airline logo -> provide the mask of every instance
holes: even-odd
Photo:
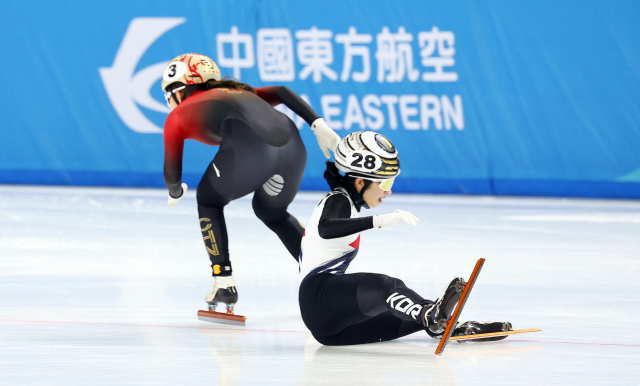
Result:
[[[104,67],[99,69],[101,78],[108,96],[116,112],[128,128],[139,133],[162,133],[163,130],[146,117],[139,106],[162,113],[168,114],[170,110],[166,105],[153,98],[150,92],[151,88],[162,76],[163,71],[168,61],[157,63],[135,72],[138,63],[150,46],[168,31],[185,22],[186,18],[148,17],[139,17],[132,20],[127,30],[111,67]]]
[[[442,31],[434,25],[430,31],[418,31],[417,36],[422,68],[414,65],[414,35],[400,25],[397,33],[384,26],[378,34],[357,34],[355,26],[350,26],[347,33],[329,30],[319,30],[315,27],[294,31],[284,28],[261,28],[254,32],[244,32],[234,25],[229,32],[216,32],[216,61],[223,71],[231,70],[234,78],[241,80],[241,74],[258,70],[259,79],[264,82],[301,82],[309,79],[316,83],[333,83],[337,86],[353,81],[359,84],[446,82],[458,82],[458,73],[454,71],[455,37],[452,31]],[[394,130],[402,127],[407,130],[464,130],[463,102],[460,95],[374,94],[324,94],[319,96],[319,106],[315,106],[330,127],[337,129],[381,130],[384,126]],[[131,21],[111,66],[100,68],[99,72],[108,96],[117,113],[126,126],[139,133],[162,133],[162,129],[146,117],[140,107],[166,114],[171,110],[163,103],[151,97],[150,89],[161,77],[168,62],[161,62],[136,71],[139,62],[151,45],[168,31],[186,22],[185,17],[138,17]],[[283,105],[276,108],[289,116],[300,129],[304,121]],[[340,63],[333,60],[334,40],[337,49],[345,51],[345,59],[340,73]],[[358,71],[353,64],[356,57],[361,57],[362,71]],[[296,57],[302,70],[296,74]]]

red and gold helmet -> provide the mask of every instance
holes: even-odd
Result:
[[[181,83],[185,85],[201,84],[211,80],[221,80],[221,75],[220,70],[214,61],[208,57],[203,55],[193,53],[189,53],[178,56],[168,63],[163,73],[161,86],[164,93],[166,91],[166,87],[174,83]]]

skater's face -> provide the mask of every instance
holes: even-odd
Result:
[[[380,182],[376,181],[371,183],[363,193],[363,198],[365,202],[369,207],[374,208],[378,206],[382,201],[383,199],[392,194],[391,188],[387,191],[385,191],[380,188]],[[355,181],[355,185],[359,192],[361,191],[365,184],[363,179],[360,178]]]

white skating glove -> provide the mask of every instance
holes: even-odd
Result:
[[[326,158],[329,159],[330,155],[329,150],[335,153],[336,148],[341,140],[340,136],[331,129],[326,123],[323,118],[318,118],[312,123],[311,127],[315,134],[319,145]]]
[[[379,228],[387,226],[391,226],[403,221],[408,224],[415,226],[417,226],[417,222],[419,222],[419,220],[416,216],[409,212],[400,210],[396,210],[390,213],[382,215],[373,215],[373,224],[374,228]]]
[[[182,183],[181,185],[182,189],[182,194],[180,197],[176,198],[171,197],[170,193],[168,196],[168,201],[167,203],[169,207],[173,207],[173,205],[180,201],[181,198],[184,197],[184,196],[188,189],[188,187],[186,183]]]

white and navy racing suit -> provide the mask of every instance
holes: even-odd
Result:
[[[325,196],[314,210],[308,225],[304,233],[301,245],[301,255],[305,259],[300,261],[300,282],[308,277],[319,273],[344,274],[349,264],[355,257],[358,251],[360,239],[359,231],[373,228],[372,218],[359,218],[358,211],[344,188],[339,188],[332,191]],[[343,226],[319,227],[320,220],[350,219],[343,222]],[[329,215],[338,215],[341,217],[334,217]],[[322,217],[327,207],[326,215]]]
[[[363,203],[362,198],[352,186],[346,184],[327,194],[315,209],[303,236],[301,245],[299,303],[303,320],[318,342],[327,345],[349,345],[392,340],[424,329],[419,313],[424,306],[432,303],[405,286],[401,280],[380,274],[366,273],[345,274],[346,269],[358,252],[361,231],[373,228],[373,217],[359,217],[358,213]]]

